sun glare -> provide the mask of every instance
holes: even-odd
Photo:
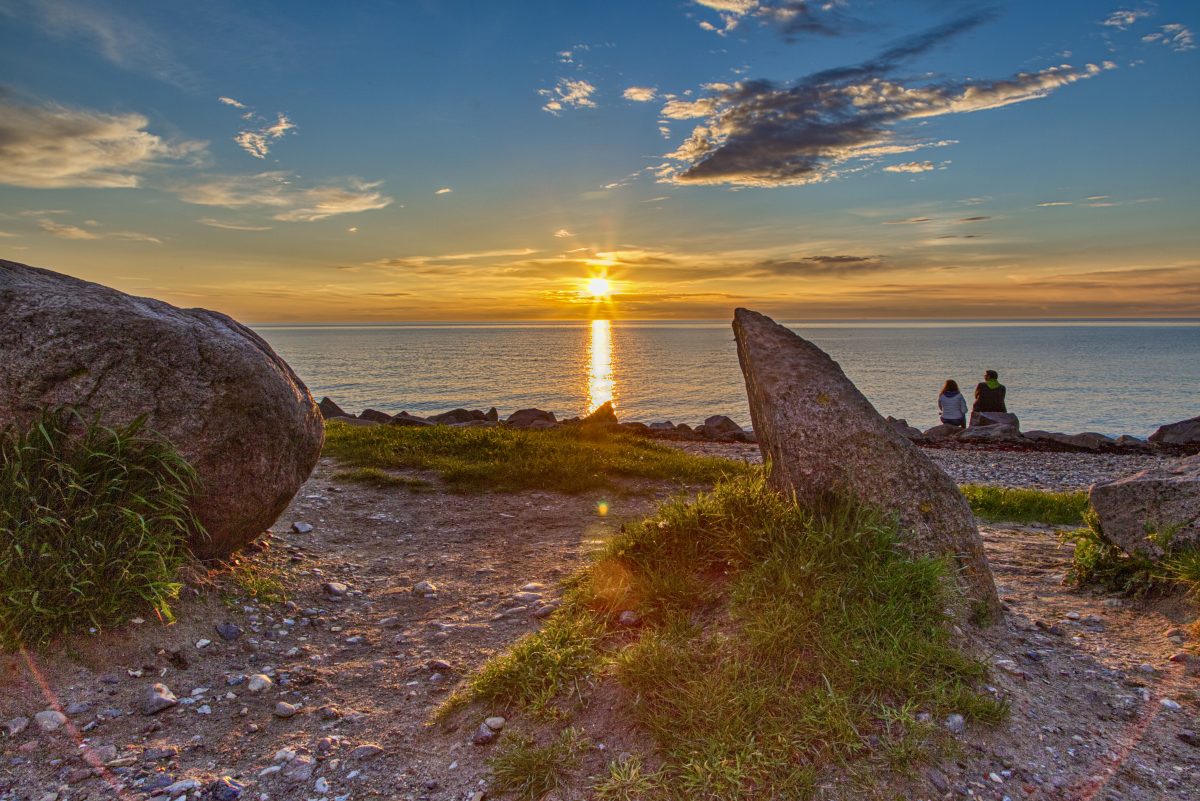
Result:
[[[596,277],[588,280],[587,285],[588,292],[595,298],[601,298],[609,296],[611,292],[611,287],[610,283],[607,279]]]

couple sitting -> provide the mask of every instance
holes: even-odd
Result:
[[[975,400],[972,409],[973,425],[975,414],[982,412],[1006,412],[1005,399],[1005,387],[998,382],[998,373],[994,370],[987,370],[984,376],[985,380],[977,385],[974,396]],[[966,426],[967,403],[954,380],[947,380],[938,399],[939,414],[942,423],[962,427]]]

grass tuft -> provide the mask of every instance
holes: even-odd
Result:
[[[360,467],[355,469],[339,471],[334,474],[334,479],[378,487],[400,487],[409,489],[415,492],[426,492],[431,491],[435,488],[431,483],[423,479],[391,473],[376,467]]]
[[[968,500],[975,515],[983,520],[1023,523],[1041,523],[1051,525],[1081,525],[1088,506],[1087,495],[1084,491],[1054,492],[1023,488],[1012,488],[970,484],[959,487]]]
[[[919,712],[938,717],[955,711],[978,722],[995,723],[1007,715],[1007,704],[975,689],[987,673],[983,664],[963,654],[951,640],[948,612],[963,603],[945,560],[908,556],[899,546],[897,529],[882,516],[845,506],[812,511],[771,490],[761,472],[719,483],[711,493],[665,503],[654,516],[624,529],[573,583],[566,601],[547,626],[483,669],[457,702],[504,700],[519,708],[578,691],[579,676],[604,668],[626,688],[635,719],[655,739],[663,767],[654,779],[672,799],[810,798],[825,765],[863,760],[901,772],[940,748],[943,737]],[[612,767],[605,786],[617,790],[636,779]],[[581,655],[568,670],[547,674],[563,652]],[[619,626],[617,616],[628,609],[641,619],[636,629]]]
[[[1085,516],[1086,526],[1063,535],[1064,540],[1073,543],[1075,548],[1072,565],[1068,573],[1068,581],[1077,585],[1095,584],[1114,592],[1139,597],[1154,593],[1182,589],[1200,601],[1200,549],[1190,545],[1178,545],[1172,542],[1173,532],[1147,536],[1164,548],[1164,555],[1158,561],[1138,551],[1130,555],[1104,537],[1096,512],[1090,510]]]
[[[263,603],[282,604],[288,600],[288,593],[286,581],[287,573],[281,568],[271,564],[262,559],[251,559],[242,557],[229,562],[225,574],[236,588],[245,596]]]
[[[660,772],[647,770],[641,757],[636,755],[626,755],[608,763],[606,776],[595,777],[592,791],[597,801],[647,801],[661,796],[664,790]]]
[[[588,747],[587,740],[579,730],[569,727],[561,731],[547,746],[538,747],[533,739],[519,734],[505,735],[496,752],[488,761],[493,771],[492,788],[501,793],[512,793],[521,801],[536,801],[548,793],[565,786],[570,771],[578,765],[580,753]]]
[[[13,647],[42,643],[66,631],[113,626],[148,608],[167,620],[171,615],[169,604],[181,589],[175,574],[186,559],[188,535],[201,529],[188,505],[198,486],[194,471],[165,440],[144,428],[143,420],[110,428],[66,410],[46,411],[27,428],[9,427],[0,434],[0,646]]]
[[[528,430],[500,426],[484,428],[371,426],[352,426],[332,420],[326,423],[325,453],[354,468],[373,468],[380,471],[410,468],[437,472],[450,488],[462,491],[518,491],[530,489],[555,490],[571,493],[616,487],[616,478],[641,478],[710,484],[724,476],[745,473],[748,468],[742,462],[692,455],[627,434],[614,434],[588,425],[546,430]]]

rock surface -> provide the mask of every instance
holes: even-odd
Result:
[[[904,541],[916,554],[951,555],[960,567],[959,580],[970,597],[997,611],[1000,603],[970,508],[952,480],[882,417],[830,357],[814,345],[762,314],[737,308],[733,324],[739,358],[745,379],[753,424],[763,456],[772,460],[771,483],[782,490],[795,490],[800,500],[819,503],[832,496],[848,496],[896,515],[905,531]]]
[[[1171,544],[1200,544],[1200,454],[1164,466],[1148,469],[1124,478],[1094,485],[1090,490],[1089,499],[1098,516],[1102,534],[1128,553],[1140,552],[1151,557],[1162,557],[1165,543],[1148,538],[1147,533],[1172,531]]]
[[[0,260],[0,371],[0,426],[32,420],[43,408],[74,404],[85,416],[100,414],[105,424],[123,424],[147,414],[147,425],[170,440],[199,473],[203,488],[192,505],[209,536],[192,541],[193,552],[204,558],[225,556],[260,535],[276,520],[313,468],[319,456],[324,434],[321,414],[304,384],[258,335],[225,315],[202,309],[180,309],[158,300],[134,297],[103,286],[15,262]]]
[[[1149,438],[1150,442],[1172,445],[1184,445],[1200,443],[1200,415],[1189,419],[1161,426]]]
[[[534,423],[548,423],[552,424],[557,422],[554,414],[540,409],[533,408],[517,410],[509,415],[505,422],[509,425],[519,427],[535,427]]]

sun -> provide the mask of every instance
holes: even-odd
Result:
[[[611,293],[611,286],[609,281],[604,278],[596,277],[587,280],[587,291],[595,298],[603,298],[608,297]]]

